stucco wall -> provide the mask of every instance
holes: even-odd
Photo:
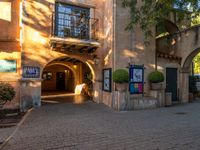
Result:
[[[101,69],[101,61],[97,64],[94,63],[92,54],[81,54],[66,52],[57,52],[52,50],[49,43],[50,39],[51,26],[52,14],[54,12],[55,2],[54,0],[43,1],[37,0],[34,1],[30,0],[26,0],[23,4],[23,35],[24,39],[22,47],[22,53],[23,60],[22,64],[24,65],[39,66],[42,70],[48,63],[57,58],[62,56],[66,56],[77,59],[89,65],[92,72],[94,76],[94,89],[95,93],[94,98],[98,102],[101,95],[101,82],[100,82],[102,76]],[[95,17],[95,18],[99,19],[99,29],[97,34],[99,35],[99,42],[103,45],[104,36],[103,31],[104,33],[103,27],[104,5],[104,1],[98,0],[59,0],[62,2],[85,7],[91,7],[91,17]],[[102,48],[100,48],[94,53],[97,54],[100,61],[102,57]]]
[[[166,88],[166,68],[176,68],[177,70],[177,93],[179,97],[180,95],[181,88],[180,90],[181,84],[180,85],[181,81],[180,76],[181,67],[180,63],[176,60],[167,59],[163,58],[157,58],[158,69],[157,67],[157,69],[162,72],[163,72],[164,76],[164,88]]]
[[[144,74],[144,79],[146,83],[144,87],[144,91],[147,95],[149,90],[148,80],[147,78],[149,73],[154,70],[155,66],[155,42],[154,38],[152,38],[148,39],[150,44],[145,46],[144,41],[146,40],[143,33],[139,27],[137,26],[131,31],[125,31],[125,29],[128,24],[130,20],[130,15],[129,9],[126,8],[126,9],[122,7],[122,0],[117,0],[116,23],[116,36],[115,63],[115,68],[127,68],[129,63],[133,65],[144,65],[145,69]],[[155,32],[154,28],[152,28],[152,32],[154,33]],[[138,0],[139,4],[142,2]]]
[[[19,9],[19,5],[20,1],[18,0],[0,0],[0,5],[2,5],[2,7],[0,11],[2,18],[0,17],[0,35],[0,39],[11,39],[9,40],[19,39],[19,31],[20,33],[19,26],[19,14],[20,16]],[[7,13],[5,15],[1,14],[3,13]],[[4,16],[6,17],[3,17]]]
[[[113,58],[114,60],[114,55],[115,45],[114,47],[115,40],[114,33],[116,24],[115,23],[115,10],[116,8],[115,1],[108,0],[110,1],[105,1],[104,12],[104,24],[103,28],[104,30],[103,34],[104,40],[102,55],[102,64],[101,75],[102,73],[102,69],[110,68],[114,69],[114,65]],[[112,93],[108,92],[102,91],[102,102],[107,105],[111,107],[112,105]],[[102,89],[102,83],[100,88]],[[112,86],[112,91],[113,89],[113,84]],[[102,79],[101,80],[103,83]]]
[[[10,83],[15,89],[16,93],[16,95],[13,101],[6,104],[5,107],[8,108],[18,107],[19,106],[20,96],[20,84],[18,80],[20,79],[21,67],[21,61],[20,42],[20,29],[19,25],[20,17],[19,19],[20,12],[19,7],[20,9],[20,1],[16,0],[9,1],[7,0],[0,0],[0,34],[0,60],[15,60],[16,62],[16,72],[8,73],[10,72],[1,72],[0,75],[0,82],[2,81]]]

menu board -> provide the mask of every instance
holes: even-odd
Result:
[[[111,77],[112,69],[110,68],[106,68],[108,69],[103,69],[103,91],[111,92]]]

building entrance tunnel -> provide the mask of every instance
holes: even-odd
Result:
[[[89,100],[91,98],[92,86],[92,76],[90,68],[87,65],[80,61],[76,59],[67,57],[63,57],[55,60],[46,65],[46,66],[43,71],[42,76],[43,80],[42,85],[42,102],[43,104],[52,103],[52,104],[57,103],[72,103],[79,104]]]

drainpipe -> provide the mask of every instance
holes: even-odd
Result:
[[[116,63],[115,65],[116,61],[115,62],[116,58],[116,33],[115,35],[116,31],[116,9],[117,5],[116,7],[117,3],[116,5],[116,0],[113,0],[113,19],[112,17],[113,23],[113,28],[112,32],[113,36],[112,39],[113,37],[112,45],[113,53],[112,64],[113,62],[112,67],[112,69],[115,70],[116,68]],[[111,88],[114,89],[114,86]]]
[[[116,0],[113,0],[113,19],[112,17],[113,21],[113,32],[112,30],[113,34],[113,38],[112,36],[113,39],[112,46],[114,54],[113,57],[113,69],[115,69],[115,65],[116,53],[116,43],[115,39],[116,39],[115,33],[116,29]]]

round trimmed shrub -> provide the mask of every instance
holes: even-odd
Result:
[[[0,82],[0,105],[2,105],[6,103],[8,101],[9,101],[13,100],[16,94],[16,93],[13,87],[8,83]]]
[[[164,76],[162,72],[158,71],[154,71],[150,73],[148,77],[149,81],[152,83],[159,83],[164,81]]]
[[[113,74],[113,81],[116,83],[128,83],[129,79],[129,75],[127,70],[123,69],[118,69],[114,71]]]

